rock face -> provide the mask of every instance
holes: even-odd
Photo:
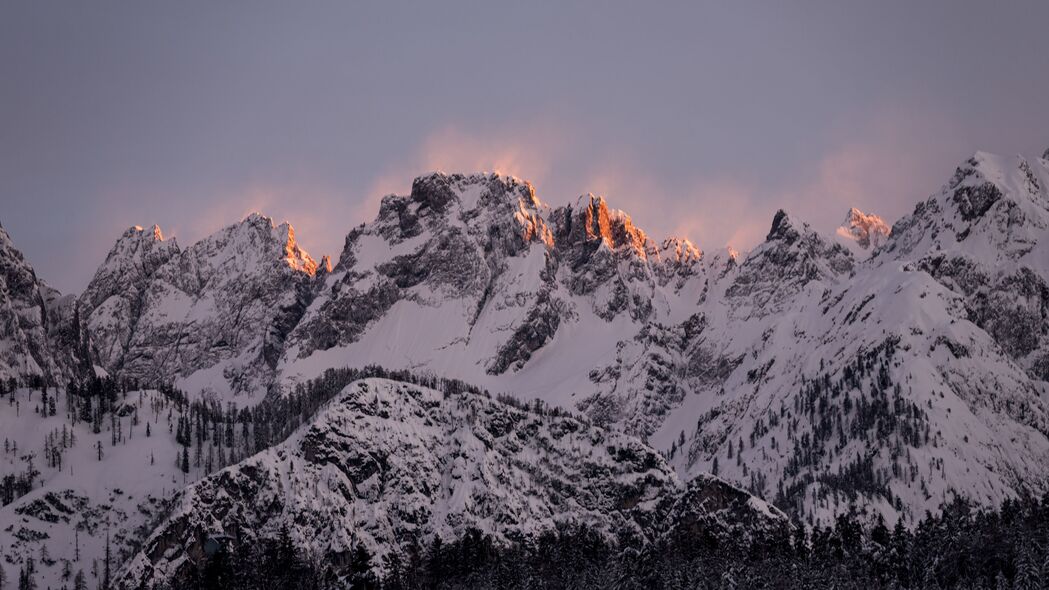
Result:
[[[265,392],[288,333],[294,328],[307,304],[317,264],[295,242],[293,229],[287,223],[277,227],[269,218],[254,213],[241,222],[228,227],[182,251],[175,242],[164,241],[159,229],[129,229],[119,240],[80,299],[80,310],[89,328],[94,361],[111,374],[148,383],[176,383],[196,391],[207,390],[222,395]]]
[[[180,253],[175,240],[165,241],[159,227],[154,225],[149,231],[137,226],[129,229],[119,238],[78,301],[78,310],[90,335],[91,356],[98,365],[117,372],[121,368],[145,305],[146,295],[157,270]]]
[[[273,537],[285,525],[297,546],[339,568],[359,541],[365,543],[380,562],[385,555],[404,552],[412,543],[428,544],[436,535],[450,541],[471,527],[485,531],[501,541],[527,539],[564,522],[584,523],[606,534],[625,533],[649,541],[681,521],[715,535],[738,535],[761,528],[789,527],[786,517],[763,502],[712,477],[698,478],[685,487],[657,452],[633,438],[597,428],[573,417],[537,413],[472,393],[447,394],[421,386],[382,379],[366,379],[351,384],[314,419],[284,443],[189,487],[180,494],[173,512],[122,571],[122,587],[184,579],[203,555],[203,541],[220,533],[249,544],[259,537]]]
[[[51,380],[62,380],[66,369],[57,362],[48,333],[57,328],[57,308],[64,304],[57,292],[38,279],[32,267],[15,247],[8,233],[0,226],[0,379],[6,380],[11,379],[24,380],[35,376]]]

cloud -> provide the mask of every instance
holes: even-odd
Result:
[[[881,215],[890,223],[909,212],[917,202],[939,188],[963,156],[952,146],[963,145],[950,119],[918,109],[893,108],[880,110],[865,118],[828,134],[827,148],[804,168],[783,173],[779,179],[762,184],[745,176],[698,174],[668,177],[652,175],[636,164],[644,159],[622,153],[607,155],[587,176],[587,190],[606,196],[612,206],[629,212],[636,223],[656,239],[669,235],[687,237],[704,249],[731,246],[746,251],[764,239],[775,211],[782,208],[821,232],[832,233],[851,206]]]
[[[880,110],[860,124],[839,130],[830,150],[819,158],[813,168],[794,185],[788,185],[778,192],[772,190],[771,195],[818,228],[828,231],[840,223],[848,208],[853,206],[882,216],[890,223],[909,212],[917,202],[938,189],[965,155],[951,147],[964,144],[958,139],[956,129],[950,120],[935,113],[897,108]]]
[[[366,191],[367,195],[354,210],[359,218],[369,220],[376,214],[381,197],[390,194],[407,194],[415,177],[433,171],[473,173],[471,172],[498,172],[527,180],[539,186],[546,181],[557,162],[572,146],[571,135],[565,132],[565,127],[545,119],[525,125],[508,125],[497,128],[471,131],[456,125],[446,125],[422,138],[404,159],[393,164],[373,179]]]
[[[635,223],[658,241],[670,236],[684,237],[707,249],[740,244],[753,245],[767,230],[767,220],[755,214],[757,193],[753,187],[732,178],[710,178],[668,179],[655,176],[641,169],[633,159],[621,154],[607,158],[586,177],[587,191],[604,196],[611,206],[629,213]]]
[[[687,237],[705,250],[729,246],[746,251],[764,239],[776,209],[785,208],[820,231],[831,233],[852,205],[883,216],[891,223],[944,181],[957,160],[940,144],[952,142],[952,129],[946,120],[903,109],[882,111],[858,124],[839,128],[827,138],[827,149],[809,165],[762,184],[744,175],[702,173],[658,175],[644,165],[647,159],[618,146],[581,146],[573,126],[543,118],[526,125],[503,125],[492,128],[469,128],[449,123],[422,137],[404,156],[361,184],[362,190],[303,181],[258,182],[213,191],[206,197],[207,206],[187,211],[170,195],[146,195],[146,201],[172,203],[157,212],[166,235],[176,235],[183,247],[257,210],[274,218],[277,223],[288,220],[295,226],[300,243],[315,256],[340,254],[345,233],[355,225],[373,220],[382,195],[409,193],[412,179],[429,171],[464,172],[498,171],[528,180],[536,185],[539,198],[553,206],[571,203],[578,195],[590,192],[606,196],[611,206],[626,211],[655,241],[670,236]]]

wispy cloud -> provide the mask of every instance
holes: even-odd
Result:
[[[783,208],[822,231],[831,232],[852,205],[883,216],[890,222],[909,211],[913,204],[944,181],[954,161],[938,161],[929,154],[944,154],[937,146],[954,140],[948,119],[903,109],[882,111],[860,123],[833,131],[824,154],[806,168],[762,185],[741,174],[656,175],[644,166],[646,159],[616,146],[597,148],[579,146],[572,125],[545,119],[525,125],[507,125],[492,129],[469,129],[460,125],[444,125],[404,151],[407,155],[361,183],[363,191],[302,181],[259,182],[210,191],[205,206],[186,210],[173,195],[145,195],[145,201],[170,203],[160,210],[151,209],[167,235],[177,236],[183,247],[255,211],[294,224],[300,243],[314,255],[339,255],[345,234],[352,226],[374,219],[381,196],[408,193],[413,177],[436,169],[448,172],[496,171],[524,178],[536,184],[540,199],[554,206],[572,202],[579,194],[591,192],[605,196],[611,205],[632,215],[636,224],[657,240],[671,235],[688,238],[706,250],[726,246],[747,250],[763,240],[776,209]]]
[[[884,216],[889,223],[910,211],[915,204],[944,183],[960,155],[943,148],[960,142],[949,119],[933,113],[898,108],[883,110],[862,121],[836,131],[828,137],[826,151],[810,165],[771,183],[761,184],[744,175],[726,176],[698,174],[684,177],[659,177],[646,172],[638,163],[643,159],[621,154],[606,157],[587,175],[586,190],[604,195],[614,207],[630,212],[637,223],[657,238],[666,235],[687,237],[705,249],[727,246],[748,250],[762,240],[767,232],[774,212],[782,207],[820,231],[832,232],[852,206]]]
[[[522,178],[541,186],[547,181],[558,160],[571,149],[572,141],[564,127],[542,119],[526,125],[510,125],[492,129],[470,131],[459,125],[446,125],[424,137],[419,143],[408,151],[404,159],[393,164],[379,174],[369,185],[366,196],[355,209],[355,215],[364,220],[370,220],[378,210],[378,204],[382,197],[389,194],[408,194],[414,177],[431,171],[458,172],[497,172]]]

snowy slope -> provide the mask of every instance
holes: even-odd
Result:
[[[106,539],[109,535],[113,572],[138,547],[165,512],[175,492],[204,474],[203,469],[191,465],[189,474],[183,474],[175,464],[179,449],[168,429],[170,424],[169,406],[155,391],[131,392],[118,400],[124,414],[115,421],[120,437],[114,446],[110,418],[103,419],[101,432],[95,435],[89,422],[70,423],[65,393],[51,388],[48,395],[56,401],[55,416],[46,416],[40,411],[42,396],[39,390],[20,389],[0,398],[0,434],[4,439],[4,451],[0,458],[0,476],[23,476],[30,464],[37,473],[31,492],[0,508],[0,558],[11,581],[29,557],[36,561],[36,583],[40,588],[72,586],[72,580],[62,576],[67,566],[72,577],[81,570],[92,587],[98,584],[103,573]],[[146,422],[150,423],[151,435],[146,437]],[[98,458],[98,444],[101,443],[102,459]],[[132,424],[137,413],[138,425]]]
[[[446,393],[407,383],[372,378],[351,383],[328,407],[287,441],[204,480],[180,494],[177,507],[122,573],[122,584],[129,589],[160,580],[183,580],[203,555],[201,546],[207,538],[223,534],[249,545],[259,537],[273,537],[286,525],[296,545],[335,568],[345,567],[353,546],[363,541],[378,558],[439,536],[449,540],[473,526],[500,539],[526,539],[561,522],[583,523],[609,533],[629,531],[641,539],[651,539],[676,522],[687,521],[714,534],[744,534],[757,528],[787,527],[786,517],[762,502],[713,478],[702,478],[684,487],[657,452],[628,436],[605,431],[568,416],[535,413],[474,393]]]

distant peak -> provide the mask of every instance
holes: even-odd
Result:
[[[668,256],[680,262],[689,263],[700,260],[703,255],[702,251],[689,240],[683,238],[672,237],[664,239],[661,246],[664,256]]]
[[[515,205],[520,202],[532,207],[537,207],[541,205],[535,195],[534,187],[528,182],[509,175],[491,172],[467,174],[457,173],[453,174],[437,171],[416,177],[413,181],[410,197],[411,201],[440,214],[448,210],[451,203],[458,202],[465,209],[472,209],[484,204],[509,202]],[[388,209],[394,202],[385,203]],[[399,197],[392,197],[395,201]]]
[[[865,213],[854,207],[849,209],[842,224],[836,231],[837,235],[853,242],[863,250],[867,250],[879,247],[886,241],[891,231],[891,229],[879,215]]]
[[[289,267],[295,270],[301,271],[312,276],[316,273],[318,266],[317,262],[303,249],[298,245],[296,241],[294,228],[288,222],[284,222],[276,229],[279,236],[284,243],[284,257]]]
[[[129,228],[122,234],[122,239],[129,239],[133,238],[138,239],[146,238],[158,241],[165,241],[161,230],[159,226],[155,224],[147,230],[142,227],[143,226],[136,225]]]
[[[797,234],[792,222],[787,212],[783,209],[779,209],[774,216],[770,230],[766,237],[766,241],[791,238]]]
[[[277,227],[273,219],[257,211],[251,211],[241,222],[242,225],[267,225],[272,228]]]

